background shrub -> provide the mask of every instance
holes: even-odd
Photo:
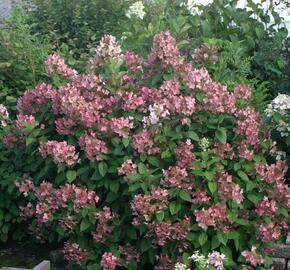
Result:
[[[27,18],[21,8],[14,8],[10,17],[10,18],[5,21],[5,25],[0,30],[0,70],[0,102],[6,104],[10,110],[14,110],[17,97],[21,95],[25,89],[36,86],[39,81],[43,81],[45,79],[43,62],[51,51],[52,47],[44,38],[33,34],[31,34],[31,29],[27,21]]]

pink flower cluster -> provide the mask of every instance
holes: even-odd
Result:
[[[172,166],[174,167],[169,167],[167,170],[163,169],[163,173],[164,177],[161,181],[161,184],[165,186],[165,187],[169,187],[186,188],[191,189],[192,187],[192,185],[190,183],[191,178],[190,178],[188,173],[185,168],[181,168],[178,166]]]
[[[71,145],[70,145],[65,141],[61,142],[55,141],[49,141],[45,143],[44,143],[39,146],[39,150],[43,158],[45,158],[49,155],[52,155],[54,160],[55,164],[60,164],[64,163],[70,166],[76,163],[80,162],[78,154],[75,151],[75,147]]]
[[[121,165],[122,166],[118,168],[118,173],[121,174],[125,174],[123,175],[128,176],[137,172],[137,165],[132,162],[132,160],[127,160]]]
[[[114,270],[117,266],[119,264],[118,262],[118,258],[111,253],[109,252],[105,252],[102,256],[101,263],[100,261],[100,266],[101,266],[103,270]]]
[[[160,61],[163,66],[167,66],[170,65],[174,67],[177,67],[182,64],[183,61],[182,61],[178,47],[177,47],[175,39],[173,38],[169,32],[162,32],[156,35],[155,36],[153,42],[153,48],[151,53],[149,57],[157,57]]]
[[[126,260],[127,263],[130,263],[131,261],[135,261],[139,262],[140,260],[140,255],[134,247],[130,245],[125,245],[127,246],[120,246],[119,249],[120,254],[124,256]]]
[[[278,241],[281,235],[281,231],[280,227],[271,222],[267,224],[265,223],[260,224],[258,230],[257,234],[257,238],[261,239],[263,242],[274,241]]]
[[[168,255],[161,255],[157,257],[158,261],[158,266],[154,267],[154,270],[173,270],[175,269],[174,264],[171,260]]]
[[[112,125],[111,127],[113,132],[117,133],[118,135],[122,137],[127,138],[129,135],[130,130],[133,128],[133,123],[132,123],[130,118],[121,117],[119,118],[113,118],[112,121]]]
[[[106,144],[105,142],[96,138],[95,139],[94,133],[90,133],[92,134],[82,134],[79,139],[79,144],[82,150],[84,150],[87,155],[88,158],[92,161],[99,161],[103,159],[102,155],[107,153],[107,149]]]
[[[63,251],[65,260],[69,261],[74,262],[81,266],[81,265],[85,264],[86,261],[88,257],[88,252],[85,250],[81,249],[79,245],[76,243],[65,242],[64,245]]]
[[[280,160],[273,164],[269,165],[265,163],[257,163],[255,167],[257,172],[260,176],[262,180],[269,184],[272,184],[272,186],[266,187],[264,188],[268,194],[268,196],[274,199],[279,202],[283,203],[286,207],[290,207],[290,191],[289,187],[286,183],[285,185],[285,181],[284,177],[286,173],[288,168],[285,162],[284,162]]]
[[[209,264],[213,265],[217,270],[223,270],[224,268],[224,266],[223,266],[226,259],[226,256],[223,254],[216,251],[214,251],[208,254],[208,260]]]
[[[110,208],[105,206],[101,212],[97,213],[96,217],[99,223],[98,224],[95,232],[92,233],[93,239],[97,242],[101,242],[101,243],[105,242],[106,238],[112,233],[114,227],[109,225],[108,226],[108,222],[112,220],[114,217],[114,216],[111,212]]]
[[[181,168],[186,168],[193,169],[193,165],[190,163],[193,163],[196,159],[195,154],[194,156],[193,149],[194,147],[191,141],[192,140],[187,139],[186,142],[179,141],[177,142],[177,146],[175,150],[176,159],[177,161],[176,165],[180,167]]]
[[[261,265],[264,263],[264,259],[262,255],[258,254],[255,246],[253,246],[252,245],[251,250],[252,251],[246,250],[242,252],[242,256],[245,257],[246,262],[256,267],[256,266]]]
[[[134,134],[132,139],[133,141],[132,146],[139,154],[143,154],[146,153],[150,155],[152,155],[160,152],[159,148],[154,146],[154,143],[151,134],[146,130],[141,131],[141,132]]]
[[[19,114],[18,113],[16,122],[16,126],[19,130],[26,129],[24,128],[28,125],[36,125],[37,123],[34,117],[35,116],[30,115]]]
[[[231,175],[224,171],[221,171],[217,173],[217,178],[219,194],[222,200],[227,201],[228,199],[232,199],[234,201],[238,204],[240,204],[242,203],[244,198],[243,195],[243,189],[241,189],[239,185],[233,183],[233,180]]]
[[[248,86],[244,85],[237,85],[234,90],[234,94],[237,99],[239,99],[250,100],[251,96],[252,95],[251,90]]]
[[[232,151],[234,151],[233,150],[232,146],[228,143],[224,144],[216,141],[214,144],[213,153],[219,157],[225,159],[233,159],[234,155]]]
[[[131,201],[131,205],[132,213],[134,217],[132,223],[133,225],[148,224],[152,219],[153,215],[157,213],[157,211],[161,210],[166,208],[168,204],[169,203],[167,198],[169,194],[167,190],[156,188],[152,188],[150,194],[146,195],[139,194],[134,196],[133,200]]]
[[[26,196],[30,193],[34,195],[36,203],[35,208],[32,208],[32,204],[28,204],[26,208],[21,209],[23,213],[30,213],[29,217],[30,216],[35,215],[39,223],[46,223],[52,218],[54,213],[63,209],[67,209],[72,202],[72,208],[71,210],[77,213],[83,208],[88,208],[92,205],[95,205],[99,200],[94,191],[88,191],[86,188],[74,185],[67,184],[62,186],[58,188],[54,188],[52,184],[46,182],[42,182],[39,187],[35,187],[32,182],[29,178],[25,177],[25,179],[17,181],[16,185],[20,191]]]
[[[257,203],[255,211],[258,215],[262,216],[266,216],[271,217],[275,214],[278,209],[277,204],[275,200],[270,200],[269,198],[265,197]]]
[[[245,143],[255,146],[259,144],[259,127],[260,129],[259,117],[258,113],[253,109],[249,107],[245,107],[236,112],[235,115],[238,118],[236,126],[233,131],[238,135],[243,136],[245,140]]]
[[[226,211],[226,206],[221,204],[215,204],[206,210],[204,208],[201,210],[195,210],[194,212],[198,226],[206,230],[210,226],[211,226],[217,229],[222,229],[227,232],[227,226],[223,225],[228,222],[228,217]]]
[[[148,225],[149,229],[148,236],[150,236],[154,238],[153,243],[159,246],[164,246],[168,240],[171,241],[182,241],[186,239],[187,234],[190,230],[190,220],[188,217],[184,217],[184,219],[176,221],[176,222],[163,221],[158,223],[154,222]]]
[[[0,104],[0,118],[1,122],[0,122],[2,126],[6,126],[7,125],[7,121],[9,118],[9,114],[6,108],[3,104]]]
[[[56,74],[61,75],[67,77],[74,77],[77,73],[77,71],[67,66],[64,61],[59,55],[55,53],[49,56],[45,63],[46,69],[47,74],[49,75]]]
[[[24,96],[19,97],[17,103],[17,109],[23,114],[34,114],[38,112],[41,108],[42,106],[46,104],[52,100],[56,93],[55,89],[54,91],[52,87],[52,86],[48,84],[42,83],[34,89],[28,90],[27,89],[23,95]]]
[[[121,48],[117,43],[116,37],[115,37],[111,35],[106,35],[102,37],[100,42],[98,46],[96,47],[96,51],[97,55],[104,59],[108,57],[119,57],[121,52]]]

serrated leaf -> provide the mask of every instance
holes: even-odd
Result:
[[[148,162],[149,163],[154,166],[157,167],[161,166],[160,165],[160,161],[157,157],[151,156],[150,156],[147,158]]]

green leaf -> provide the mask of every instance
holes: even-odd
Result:
[[[87,221],[89,220],[83,219],[80,226],[80,232],[86,231],[90,226],[90,223]]]
[[[216,139],[218,139],[221,143],[226,144],[227,140],[227,130],[224,128],[220,128],[216,130],[215,135]]]
[[[77,172],[73,170],[69,170],[68,172],[67,170],[66,177],[70,183],[74,181],[75,180],[77,176]]]
[[[138,166],[138,170],[140,174],[145,175],[147,173],[147,169],[145,165],[143,164],[145,163],[139,163]]]
[[[160,161],[157,157],[151,156],[150,156],[147,158],[148,162],[149,163],[154,166],[157,167],[161,166],[160,165]]]
[[[220,245],[220,241],[219,241],[217,236],[215,234],[212,238],[211,244],[211,248],[214,249],[218,248]]]
[[[127,148],[130,142],[128,138],[122,138],[122,142],[125,147]]]
[[[174,215],[178,213],[180,211],[181,207],[180,203],[179,203],[175,201],[171,202],[169,205],[169,209],[171,214]]]
[[[249,181],[249,179],[246,173],[242,172],[244,171],[239,170],[237,173],[238,175],[242,180]]]
[[[214,182],[208,182],[208,187],[212,194],[214,194],[217,190],[217,184]]]
[[[159,222],[163,221],[164,217],[164,211],[159,211],[156,213],[156,217]]]
[[[253,194],[248,194],[247,198],[252,202],[255,204],[259,201],[259,200],[258,196],[257,196]]]
[[[202,246],[207,242],[208,238],[208,237],[206,233],[202,233],[199,237],[198,240],[200,245]]]
[[[186,133],[187,137],[195,141],[199,141],[199,138],[196,132],[192,131],[189,131]]]
[[[192,200],[191,196],[186,192],[182,190],[182,191],[179,192],[179,197],[183,200],[189,202],[193,201]]]
[[[98,165],[98,169],[101,176],[103,177],[105,176],[107,172],[108,166],[105,162],[100,162]]]

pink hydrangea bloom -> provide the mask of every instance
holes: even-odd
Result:
[[[118,263],[118,258],[113,255],[113,254],[109,252],[105,252],[102,256],[101,262],[100,265],[101,266],[103,270],[113,270],[117,267]]]
[[[162,64],[162,65],[166,66],[170,65],[174,67],[176,67],[182,64],[182,59],[180,55],[180,53],[175,40],[171,35],[169,32],[161,32],[159,33],[154,36],[152,52],[151,54],[156,55]]]
[[[16,123],[16,127],[21,130],[24,129],[25,129],[26,125],[36,125],[37,123],[34,117],[35,116],[30,115],[18,114],[17,117]]]
[[[262,255],[258,254],[255,246],[252,246],[251,249],[251,251],[246,250],[241,253],[243,257],[245,257],[247,263],[252,264],[250,265],[255,266],[262,265],[264,263],[264,259]]]
[[[224,231],[227,228],[222,225],[228,221],[228,217],[226,211],[226,206],[224,205],[219,204],[215,204],[206,210],[204,208],[201,210],[195,210],[194,212],[198,226],[206,230],[209,226],[211,226],[215,228],[222,228]]]
[[[132,139],[133,139],[132,147],[140,154],[144,154],[145,153],[150,154],[154,154],[159,152],[159,148],[155,147],[154,144],[152,137],[148,130],[144,130],[140,132],[135,134],[134,134]]]
[[[117,133],[119,136],[127,138],[129,135],[130,130],[133,128],[133,124],[131,121],[132,119],[130,118],[120,117],[118,118],[113,118],[112,121],[111,127],[113,132]]]
[[[98,46],[96,47],[96,51],[97,55],[104,59],[108,57],[119,57],[121,52],[121,47],[119,46],[115,37],[111,35],[106,35],[102,37],[100,42]]]
[[[23,95],[23,96],[19,97],[17,103],[17,109],[23,114],[34,114],[39,111],[42,106],[43,105],[51,101],[54,97],[57,91],[53,90],[52,86],[48,84],[43,83],[41,84],[35,88],[30,90],[26,90]]]
[[[222,270],[224,269],[223,265],[226,259],[226,256],[223,254],[216,251],[214,251],[208,254],[208,260],[209,264],[213,265],[217,270]]]
[[[234,94],[236,98],[236,99],[240,99],[249,100],[251,98],[252,92],[251,94],[251,90],[248,86],[244,85],[238,85],[235,87]]]
[[[276,226],[273,222],[269,223],[270,224],[263,223],[259,225],[257,234],[257,238],[261,239],[263,242],[274,241],[280,240],[279,239],[281,235],[281,231],[280,227]]]
[[[83,265],[86,261],[88,257],[88,252],[85,250],[81,249],[79,245],[76,243],[65,242],[64,245],[63,251],[65,260],[74,262],[79,265]]]
[[[219,194],[221,198],[221,199],[226,201],[229,199],[231,199],[237,203],[240,204],[242,203],[244,198],[243,195],[243,189],[240,188],[239,185],[233,183],[232,176],[227,173],[228,172],[221,171],[217,173],[217,178]]]
[[[127,160],[121,165],[122,166],[118,168],[118,172],[119,174],[123,174],[127,176],[131,175],[132,174],[137,172],[137,165],[132,162],[132,160]]]
[[[55,141],[47,141],[49,142],[44,143],[39,146],[39,150],[43,158],[46,158],[48,155],[52,155],[56,164],[60,164],[64,163],[70,166],[80,161],[78,155],[75,151],[75,147],[74,146],[70,145],[65,141],[61,142]]]
[[[64,59],[59,56],[59,55],[55,53],[53,54],[48,56],[48,57],[45,63],[46,69],[47,74],[52,75],[52,74],[56,74],[61,75],[67,77],[74,77],[77,73],[77,71],[71,68],[66,65]]]
[[[6,108],[3,104],[0,104],[0,118],[1,122],[0,122],[2,126],[6,126],[7,125],[7,121],[9,118],[9,114]]]
[[[256,206],[255,212],[259,215],[261,216],[265,216],[272,217],[278,209],[278,208],[277,204],[275,200],[269,200],[269,198],[265,197],[257,203]]]
[[[94,136],[87,134],[82,134],[79,139],[79,144],[82,150],[83,150],[86,152],[87,156],[91,161],[102,160],[102,155],[107,153],[107,148],[105,142],[94,137]]]

